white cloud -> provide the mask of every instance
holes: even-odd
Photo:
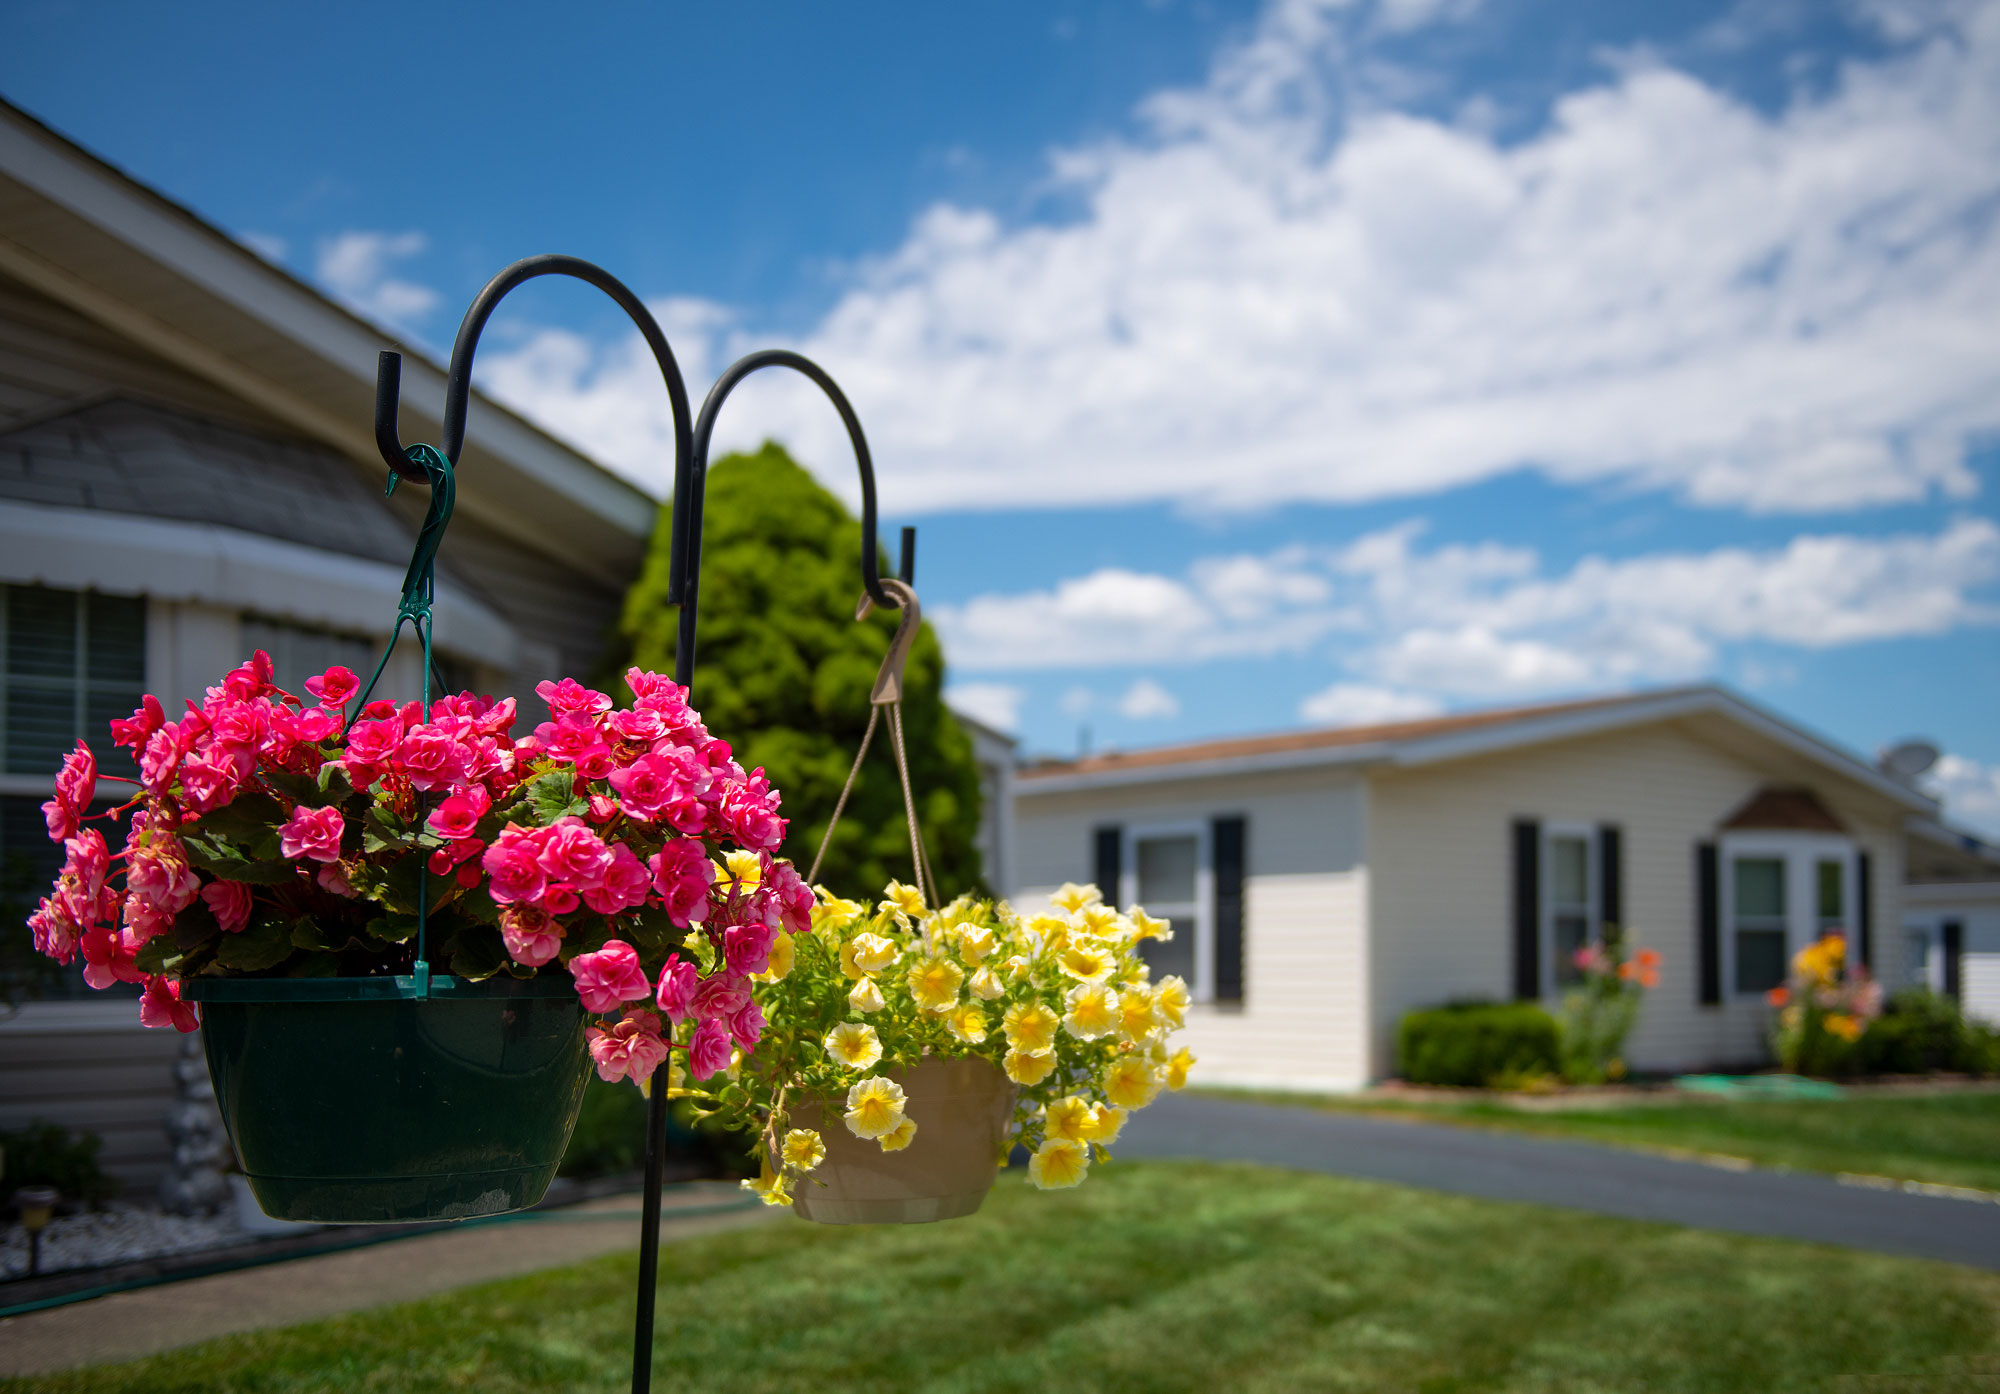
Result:
[[[2000,524],[1967,516],[1931,534],[1797,536],[1782,547],[1584,558],[1560,574],[1546,574],[1534,550],[1491,543],[1420,548],[1422,524],[1400,524],[1334,549],[1197,560],[1181,578],[1112,568],[1064,581],[1050,590],[987,595],[933,611],[956,669],[1014,670],[1194,662],[1221,657],[1330,654],[1377,687],[1465,697],[1517,696],[1698,677],[1715,671],[1728,644],[1754,644],[1809,650],[1901,637],[1936,635],[2000,623],[2000,606],[1981,597],[2000,575]],[[1331,696],[1326,716],[1308,711],[1309,720],[1337,720]]]
[[[1181,707],[1180,700],[1153,678],[1141,678],[1132,685],[1118,701],[1118,711],[1131,720],[1147,720],[1171,718],[1179,714]]]
[[[407,330],[425,318],[439,304],[439,294],[429,287],[394,276],[393,265],[422,253],[428,241],[418,230],[393,233],[350,229],[318,244],[314,275],[331,295],[358,313],[391,327]]]
[[[1024,690],[1011,684],[984,682],[953,683],[945,689],[944,699],[952,709],[999,731],[1013,733],[1019,729],[1020,709],[1025,696]]]
[[[1443,703],[1427,694],[1374,685],[1348,682],[1337,682],[1304,699],[1299,708],[1299,717],[1312,724],[1332,726],[1361,726],[1420,719],[1437,715],[1443,711]]]
[[[272,234],[250,231],[238,234],[238,240],[268,262],[275,264],[281,264],[289,248],[285,238]]]
[[[1989,765],[1963,757],[1947,754],[1942,756],[1925,781],[1931,792],[1943,799],[1945,816],[1952,822],[2000,842],[2000,765]]]
[[[1399,0],[1373,9],[1279,0],[1198,86],[1157,93],[1140,107],[1134,135],[1051,153],[1049,181],[1083,208],[1073,222],[1009,225],[988,210],[939,204],[917,217],[900,247],[856,269],[851,289],[797,345],[825,364],[852,394],[876,448],[885,492],[901,510],[1160,499],[1227,507],[1432,493],[1529,465],[1563,481],[1618,479],[1715,506],[1763,511],[1838,510],[1974,491],[1965,443],[2000,424],[2000,220],[2000,6],[1901,8],[1891,57],[1846,63],[1833,85],[1766,115],[1660,60],[1628,56],[1601,83],[1563,96],[1543,130],[1515,143],[1394,109],[1396,87],[1368,48],[1371,32],[1459,13],[1447,0]],[[663,482],[660,454],[662,393],[600,346],[505,379],[508,396],[643,479]],[[792,392],[732,412],[721,441],[741,445],[776,433],[851,495],[845,443],[825,406]],[[717,322],[695,358],[747,343]]]

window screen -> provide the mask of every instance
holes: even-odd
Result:
[[[1740,857],[1733,860],[1733,920],[1736,955],[1736,992],[1765,992],[1785,982],[1787,957],[1785,859],[1777,857]]]
[[[1195,970],[1199,839],[1194,833],[1138,838],[1135,842],[1136,900],[1148,913],[1170,922],[1174,938],[1165,942],[1150,939],[1143,942],[1142,951],[1155,979],[1168,974],[1178,974],[1191,983],[1197,980]]]
[[[4,678],[0,678],[0,766],[6,773],[52,777],[61,761],[79,738],[87,739],[105,773],[134,774],[130,753],[112,746],[106,724],[113,718],[130,716],[143,696],[146,664],[144,599],[38,587],[0,585],[0,661],[4,661]]]

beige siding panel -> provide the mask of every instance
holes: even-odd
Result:
[[[1371,912],[1376,932],[1374,967],[1373,1073],[1393,1069],[1393,1028],[1404,1011],[1461,997],[1509,998],[1512,994],[1511,821],[1517,817],[1623,827],[1625,920],[1638,941],[1664,954],[1660,986],[1649,995],[1627,1054],[1636,1068],[1672,1070],[1763,1059],[1769,1010],[1755,1000],[1699,1005],[1694,846],[1716,836],[1716,825],[1767,782],[1812,786],[1872,856],[1875,956],[1895,985],[1902,863],[1900,817],[1887,802],[1772,747],[1767,760],[1725,751],[1677,723],[1663,724],[1415,770],[1377,771],[1371,782]]]
[[[176,1096],[172,1069],[183,1039],[179,1032],[139,1027],[136,1001],[101,1001],[28,1003],[0,1021],[0,1130],[14,1130],[36,1121],[54,1122],[77,1132],[95,1132],[104,1142],[98,1157],[107,1172],[120,1179],[126,1197],[149,1200],[171,1157],[163,1121]]]

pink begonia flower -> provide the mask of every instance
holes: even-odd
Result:
[[[595,1026],[587,1030],[588,1048],[601,1080],[611,1084],[628,1077],[637,1084],[650,1078],[667,1057],[670,1047],[662,1035],[659,1017],[649,1011],[628,1009],[624,1017],[607,1031]]]
[[[778,861],[765,873],[762,884],[771,894],[777,903],[783,927],[795,934],[808,933],[811,927],[811,914],[816,902],[813,892],[790,862]]]
[[[684,700],[686,690],[680,687],[667,676],[650,672],[634,666],[628,669],[624,679],[637,700],[660,698],[671,700],[677,697]]]
[[[142,782],[148,793],[158,796],[166,794],[174,781],[190,733],[185,732],[181,723],[168,723],[150,736],[139,760]]]
[[[181,1002],[181,984],[161,976],[146,977],[146,986],[140,1000],[140,1019],[143,1026],[151,1028],[172,1027],[183,1033],[191,1033],[199,1028],[199,1020],[194,1006]]]
[[[574,763],[578,778],[588,781],[604,780],[616,767],[612,750],[608,745],[600,743],[577,756]]]
[[[644,904],[651,890],[651,876],[646,866],[623,842],[612,847],[610,863],[603,873],[599,885],[584,890],[583,899],[590,909],[604,915],[615,915]]]
[[[761,1038],[766,1022],[761,1007],[753,1000],[740,1009],[729,1021],[730,1032],[737,1045],[747,1052],[753,1050]]]
[[[573,712],[587,716],[610,710],[613,704],[610,696],[584,687],[574,679],[565,677],[559,682],[543,681],[537,685],[536,693],[548,706],[552,714],[559,717]]]
[[[132,851],[127,862],[127,887],[130,894],[169,914],[177,913],[192,903],[200,888],[199,881],[187,864],[185,853],[176,837],[162,836],[149,847]]]
[[[724,803],[724,812],[736,841],[749,850],[775,850],[782,842],[787,822],[776,813],[781,801],[780,795],[770,787],[760,767],[739,786],[729,791]]]
[[[543,723],[535,729],[535,737],[553,758],[566,762],[573,762],[603,743],[590,719],[580,716],[570,715],[553,722]]]
[[[655,821],[674,804],[696,799],[709,790],[714,775],[695,755],[676,747],[664,753],[651,753],[638,757],[628,767],[610,772],[607,780],[619,794],[623,810],[630,816],[645,822]]]
[[[697,1014],[705,1020],[726,1020],[736,1015],[752,999],[748,980],[733,973],[723,972],[702,980],[698,985],[694,994],[693,1003]]]
[[[730,1034],[726,1026],[719,1020],[705,1021],[697,1028],[688,1046],[690,1079],[705,1080],[727,1069],[731,1058]]]
[[[55,782],[56,794],[79,815],[87,811],[95,796],[98,771],[94,755],[86,743],[79,740],[73,750],[65,757]]]
[[[237,793],[238,783],[233,769],[213,764],[206,760],[190,760],[180,767],[181,801],[197,814],[206,814],[231,802]]]
[[[357,721],[363,720],[374,721],[391,721],[400,728],[401,723],[397,716],[399,708],[393,700],[378,698],[365,703],[357,717]]]
[[[432,853],[427,864],[432,874],[445,875],[482,854],[486,845],[482,839],[473,837],[447,843]]]
[[[80,825],[77,813],[63,798],[55,797],[41,804],[49,840],[59,842],[64,841],[75,835]]]
[[[488,890],[493,900],[502,904],[518,901],[538,901],[546,890],[546,877],[536,860],[540,846],[532,833],[511,822],[483,855],[481,865],[490,879]]]
[[[388,763],[393,757],[402,740],[402,731],[399,723],[385,719],[358,721],[348,732],[344,761],[349,764],[380,765]]]
[[[699,980],[698,971],[694,963],[682,959],[678,953],[670,954],[659,977],[655,998],[657,1006],[667,1014],[676,1026],[694,1015],[693,997]]]
[[[200,895],[224,931],[230,933],[240,933],[249,923],[253,900],[251,888],[243,883],[225,880],[217,880],[203,887]]]
[[[318,885],[327,892],[343,898],[352,899],[357,898],[357,894],[344,875],[339,864],[327,864],[318,868],[315,879]]]
[[[246,702],[232,702],[218,706],[210,715],[209,742],[227,751],[256,752],[270,736],[271,724],[267,710],[259,704]]]
[[[559,951],[562,938],[561,928],[547,912],[531,906],[511,905],[501,912],[500,924],[504,942],[511,958],[525,966],[540,967],[554,959]]]
[[[321,675],[307,678],[304,683],[306,691],[318,699],[322,708],[341,708],[360,687],[358,676],[348,668],[336,665],[328,669]]]
[[[544,892],[541,905],[550,913],[556,915],[567,915],[573,913],[581,903],[581,897],[576,889],[566,883],[550,883]]]
[[[630,944],[614,939],[598,952],[578,955],[570,960],[569,966],[580,998],[587,1011],[609,1013],[625,1002],[641,1000],[649,996],[651,987],[640,965],[638,953]]]
[[[724,959],[731,973],[746,975],[765,972],[769,966],[769,953],[776,936],[775,926],[760,924],[742,924],[724,930],[722,950]]]
[[[340,858],[340,844],[346,825],[336,805],[313,810],[301,806],[295,810],[291,818],[279,828],[281,854],[292,861],[305,858],[324,863],[337,862]]]
[[[267,652],[256,649],[250,659],[225,677],[222,689],[228,696],[240,701],[248,701],[272,691],[273,664]]]
[[[594,825],[603,826],[617,816],[620,811],[618,803],[613,798],[599,794],[591,794],[588,799],[588,810],[585,816]]]
[[[130,719],[112,719],[109,724],[115,746],[141,749],[153,733],[165,724],[164,711],[158,699],[150,694],[146,694]]]
[[[141,945],[172,927],[176,913],[151,902],[136,893],[126,895],[122,903],[123,921],[126,928]]]
[[[65,841],[66,860],[61,874],[66,878],[72,878],[93,898],[102,890],[110,864],[109,852],[102,835],[94,829],[87,829],[73,836]]]
[[[586,889],[598,885],[612,862],[611,849],[582,819],[566,816],[544,829],[538,861],[543,871],[550,879]]]
[[[441,837],[455,841],[472,837],[479,821],[491,810],[491,798],[483,785],[468,785],[442,801],[430,814],[425,826]]]
[[[304,709],[290,715],[285,724],[287,733],[296,740],[307,744],[318,745],[337,738],[342,728],[340,712],[322,707]]]
[[[660,713],[646,708],[635,708],[612,712],[605,720],[606,729],[618,740],[622,742],[650,744],[666,735],[668,728]]]
[[[137,983],[145,980],[146,975],[136,968],[134,960],[141,945],[129,934],[104,926],[95,926],[80,936],[79,945],[86,963],[83,974],[87,984],[95,989],[102,990],[119,981]]]
[[[414,788],[424,791],[450,787],[462,781],[470,767],[470,753],[449,735],[427,727],[421,727],[406,735],[398,751],[399,762]]]
[[[56,896],[43,897],[38,907],[27,919],[36,951],[65,965],[73,960],[77,947],[77,932],[65,909],[58,904]]]
[[[709,889],[716,873],[701,844],[690,839],[677,839],[668,843],[647,862],[653,876],[654,889],[661,895],[671,921],[682,928],[706,919],[709,906]]]

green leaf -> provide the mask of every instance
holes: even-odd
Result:
[[[161,934],[154,937],[142,946],[135,957],[135,966],[142,971],[155,975],[167,973],[180,963],[184,953],[171,934]]]
[[[177,949],[186,951],[213,940],[223,931],[206,902],[198,899],[176,915],[170,934],[158,938],[170,938]]]
[[[321,766],[315,782],[318,789],[326,797],[324,801],[331,803],[343,803],[356,792],[345,766],[337,762],[329,761]]]
[[[632,942],[647,962],[660,960],[680,946],[686,931],[675,924],[664,909],[652,905],[640,909],[632,919]]]
[[[419,925],[414,914],[392,914],[371,919],[365,927],[366,934],[385,943],[407,943],[415,938]]]
[[[474,981],[490,978],[510,963],[502,937],[497,931],[482,925],[464,925],[454,937],[449,954],[449,962],[454,975]]]
[[[412,846],[416,838],[407,822],[380,804],[371,804],[365,816],[362,848],[364,852],[372,854],[394,849],[402,849]]]
[[[301,917],[291,922],[289,939],[294,947],[308,951],[338,952],[356,943],[353,936],[346,928],[328,926],[313,917]]]
[[[568,768],[560,768],[536,777],[523,790],[538,825],[548,825],[563,817],[582,814],[588,810],[587,799],[576,796],[574,788],[574,771]]]
[[[240,933],[224,936],[217,947],[217,961],[226,968],[239,972],[257,972],[273,967],[291,955],[294,950],[288,923],[274,918],[254,923]]]
[[[314,777],[279,769],[268,769],[261,772],[261,778],[298,803],[311,807],[324,806],[328,801],[325,797],[319,781]]]
[[[340,976],[341,961],[337,953],[311,952],[298,956],[288,968],[287,976],[295,978],[327,978]]]
[[[183,833],[181,841],[193,866],[224,879],[253,884],[276,885],[290,884],[298,878],[297,864],[275,855],[268,857],[253,857],[220,838],[205,834]]]

